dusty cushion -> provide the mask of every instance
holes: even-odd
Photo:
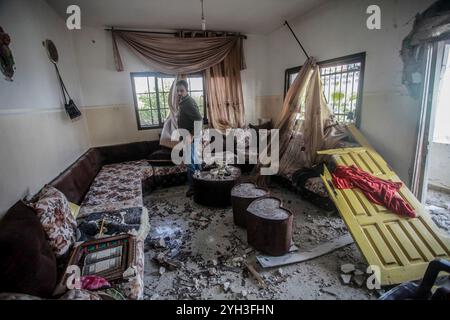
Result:
[[[50,245],[57,257],[62,256],[67,253],[69,249],[76,240],[76,222],[71,212],[67,199],[62,192],[51,186],[46,185],[38,195],[38,200],[31,205],[35,210],[40,220],[49,240]]]
[[[57,268],[55,256],[47,240],[40,221],[35,212],[23,202],[19,201],[12,207],[8,211],[0,223],[0,292],[7,292],[22,293],[42,297],[50,297],[56,285],[57,277]]]
[[[107,165],[103,166],[101,170],[95,179],[82,203],[78,218],[82,218],[94,213],[99,213],[112,212],[134,208],[139,208],[143,206],[142,184],[142,180],[150,177],[154,174],[152,167],[147,160],[141,160],[139,161],[134,161]]]

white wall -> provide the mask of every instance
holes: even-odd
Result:
[[[340,0],[330,2],[290,22],[291,25],[309,54],[321,61],[364,51],[367,53],[365,71],[361,126],[361,130],[405,182],[409,183],[409,171],[411,167],[415,147],[417,119],[419,103],[410,98],[401,83],[403,65],[399,53],[403,38],[410,32],[415,14],[427,8],[434,0],[379,0],[375,1],[363,0]],[[287,28],[283,27],[269,35],[270,84],[268,89],[268,95],[281,95],[283,91],[285,69],[303,64],[306,58],[301,52],[299,47]],[[380,5],[382,26],[381,30],[367,30],[366,25],[366,8],[372,4]]]
[[[429,155],[429,162],[428,166],[429,170],[428,175],[428,181],[429,185],[442,189],[446,189],[450,193],[450,143],[442,143],[432,142]]]
[[[161,129],[142,130],[138,131],[136,122],[130,76],[130,72],[152,71],[141,58],[137,56],[119,42],[119,47],[125,69],[123,72],[116,72],[114,64],[112,50],[112,42],[110,33],[101,28],[83,27],[81,31],[74,36],[83,95],[82,103],[86,110],[90,139],[93,146],[152,139],[157,139]],[[255,103],[256,97],[265,93],[264,85],[268,79],[267,58],[267,37],[262,35],[248,35],[248,39],[243,43],[247,62],[247,69],[242,72],[243,90],[247,122],[256,122]]]
[[[89,147],[86,122],[84,118],[74,122],[70,121],[63,109],[61,90],[53,67],[47,57],[42,41],[48,38],[53,40],[59,51],[60,59],[59,67],[68,89],[75,101],[79,103],[81,98],[78,74],[71,33],[66,30],[64,21],[42,0],[1,0],[0,5],[0,19],[2,27],[12,38],[10,47],[14,55],[16,69],[13,82],[8,82],[1,76],[0,85],[0,218],[15,201],[29,194],[33,194],[69,165]]]

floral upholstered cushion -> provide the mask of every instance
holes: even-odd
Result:
[[[103,166],[96,177],[82,203],[79,215],[79,217],[84,217],[92,213],[117,211],[131,208],[142,207],[142,180],[153,177],[153,170],[151,165],[145,160],[134,161]]]
[[[153,167],[153,172],[154,176],[161,176],[174,174],[185,173],[187,172],[187,168],[186,165],[182,164],[174,166],[157,166]]]
[[[328,194],[325,186],[321,178],[319,177],[314,177],[308,179],[305,184],[305,188],[310,191],[322,197],[328,197]]]
[[[56,256],[59,257],[65,255],[76,239],[76,222],[72,214],[67,200],[64,194],[52,186],[45,186],[39,194],[37,202],[30,204],[36,212],[49,239],[50,245]]]

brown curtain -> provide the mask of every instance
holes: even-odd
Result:
[[[116,67],[117,71],[123,71],[123,65],[117,43],[117,39],[121,39],[128,48],[144,58],[155,71],[171,74],[189,74],[199,72],[212,67],[225,59],[233,49],[240,46],[241,41],[239,35],[229,36],[205,37],[166,37],[156,36],[146,33],[131,31],[118,31],[112,30],[113,50]]]
[[[240,71],[243,66],[242,40],[240,40],[232,49],[222,62],[211,67],[205,71],[205,78],[208,109],[208,117],[211,127],[223,132],[228,128],[241,128],[244,124],[244,108],[241,77]]]

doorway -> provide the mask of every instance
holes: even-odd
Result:
[[[416,193],[418,197],[430,212],[435,223],[442,229],[450,233],[450,41],[442,41],[429,46],[428,51],[422,105],[422,113],[419,128],[418,150],[415,163],[415,173],[417,185]]]

